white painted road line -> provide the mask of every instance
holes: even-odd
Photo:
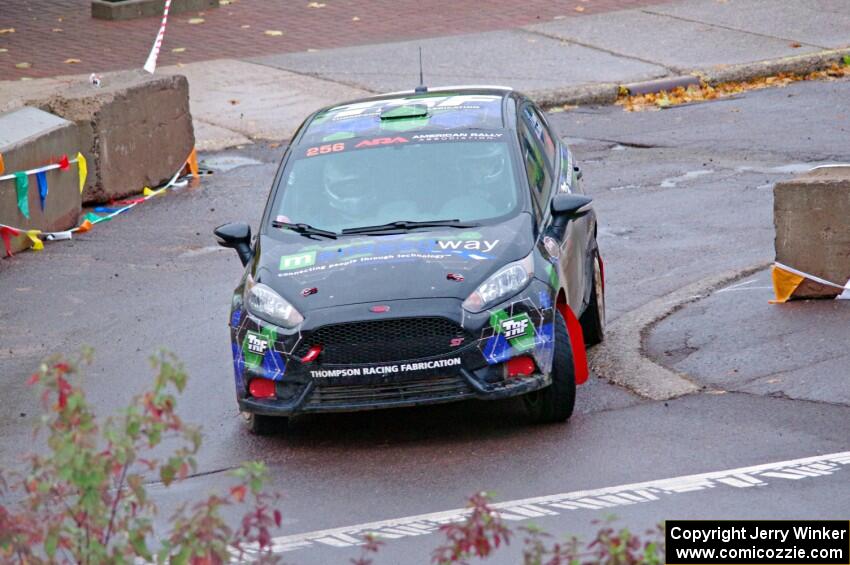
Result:
[[[768,479],[801,480],[830,475],[850,464],[850,451],[842,452],[739,468],[583,491],[578,491],[496,503],[492,505],[503,519],[513,521],[548,515],[559,515],[565,510],[588,509],[603,509],[653,501],[669,495],[714,488],[747,488],[768,486]],[[361,544],[364,535],[370,534],[386,539],[395,539],[437,532],[441,525],[463,521],[469,513],[469,509],[454,509],[445,511],[335,528],[273,538],[273,552],[280,553],[319,545],[331,547],[350,547]]]

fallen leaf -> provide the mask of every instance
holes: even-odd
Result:
[[[23,62],[15,64],[15,67],[19,69],[27,69],[32,67],[31,63],[27,62]]]
[[[281,144],[277,142],[275,142],[269,144],[269,147],[275,149],[273,148],[278,148]]]
[[[578,12],[583,12],[585,11],[585,7],[583,6],[577,6],[573,9]]]
[[[307,5],[308,8],[322,8],[326,6],[326,4],[324,3],[317,2],[313,1],[315,2],[309,2]]]
[[[176,48],[173,48],[171,51],[174,53],[181,53],[186,51],[186,48],[184,47],[180,47]]]
[[[802,45],[798,42],[793,42],[789,44],[790,47],[795,48],[800,48]]]
[[[282,36],[284,32],[277,30],[266,30],[263,34],[270,36]]]
[[[64,61],[65,64],[77,64],[81,63],[81,60],[73,58],[69,58]]]
[[[231,105],[235,105],[239,104],[239,100],[236,99],[232,99],[228,101]]]
[[[205,22],[204,18],[196,17],[198,18],[191,18],[188,20],[188,24],[201,24]]]
[[[247,24],[239,26],[243,29],[247,29],[251,27],[250,25]]]
[[[358,16],[354,16],[353,18],[352,16],[352,21],[360,21],[360,18]]]
[[[3,28],[5,29],[0,29],[0,35],[10,33],[15,33],[15,28]]]
[[[63,30],[62,28],[52,28],[52,32],[60,33],[64,31]]]

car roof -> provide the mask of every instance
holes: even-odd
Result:
[[[502,129],[510,126],[505,123],[504,109],[504,99],[514,92],[509,87],[493,86],[446,86],[419,92],[414,90],[384,94],[353,100],[324,108],[315,113],[307,122],[297,142],[309,144],[401,132],[432,130],[449,131],[476,129]]]

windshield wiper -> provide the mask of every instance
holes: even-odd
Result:
[[[276,228],[289,229],[303,235],[309,236],[312,235],[321,236],[329,238],[336,239],[338,235],[336,232],[320,229],[304,223],[292,223],[277,221],[276,220],[272,222],[272,226]]]
[[[411,221],[401,220],[378,225],[342,229],[342,234],[368,233],[388,231],[407,230],[424,227],[443,227],[466,228],[481,226],[477,223],[469,223],[461,222],[457,219],[449,220],[423,221]]]

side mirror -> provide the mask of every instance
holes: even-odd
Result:
[[[250,247],[251,235],[251,230],[249,224],[242,222],[235,222],[222,225],[214,229],[214,233],[220,246],[235,249],[243,265],[246,265],[252,257],[252,252]]]
[[[568,219],[575,219],[583,216],[590,212],[591,208],[592,198],[583,195],[562,193],[554,196],[552,203],[552,214],[558,216],[564,216]]]
[[[575,194],[560,193],[555,195],[552,201],[551,208],[553,216],[553,227],[560,237],[564,228],[569,221],[580,218],[584,216],[591,211],[592,198],[583,195]]]

